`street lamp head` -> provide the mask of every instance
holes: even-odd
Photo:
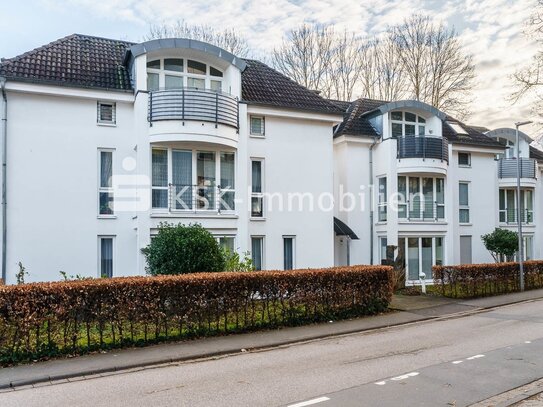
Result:
[[[527,125],[533,123],[533,121],[523,121],[521,122],[516,122],[515,125],[517,127],[524,126],[522,125]]]

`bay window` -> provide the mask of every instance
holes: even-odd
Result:
[[[411,281],[420,279],[420,274],[425,273],[425,280],[433,279],[432,266],[437,265],[442,265],[444,262],[444,241],[443,237],[431,236],[433,237],[400,237],[398,240],[398,254],[404,254],[406,269],[406,279]]]
[[[499,223],[510,223],[517,224],[517,193],[516,189],[509,189],[501,188],[499,191]],[[533,203],[533,189],[522,189],[520,193],[521,205],[521,221],[524,223],[530,224],[534,222]]]
[[[222,91],[223,72],[218,69],[201,62],[189,59],[179,58],[163,58],[147,61],[147,90],[154,91],[161,89],[180,89],[185,87],[197,89],[206,89],[218,92]]]
[[[192,150],[153,148],[152,153],[152,208],[168,210],[212,210],[229,211],[235,209],[235,152],[204,151]]]
[[[445,218],[444,178],[409,176],[398,176],[398,215],[399,219],[418,220],[439,220]]]

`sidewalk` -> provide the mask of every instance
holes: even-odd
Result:
[[[351,320],[243,334],[156,345],[143,348],[126,349],[66,359],[61,359],[0,369],[0,389],[42,384],[62,380],[78,380],[85,377],[106,374],[118,371],[168,363],[184,361],[273,347],[329,337],[418,322],[426,320],[455,316],[476,312],[489,308],[525,301],[543,299],[543,289],[499,296],[468,300],[459,300],[428,296],[395,296],[390,307],[397,312]]]

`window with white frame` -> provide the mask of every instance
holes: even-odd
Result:
[[[378,219],[381,223],[387,221],[387,177],[379,177],[378,180]]]
[[[426,119],[420,116],[413,113],[400,111],[394,111],[390,113],[391,127],[391,133],[392,137],[411,136],[416,136],[414,135],[422,136],[426,134]]]
[[[97,101],[97,124],[109,124],[111,125],[116,123],[116,104],[112,102],[105,102]]]
[[[387,259],[387,237],[379,237],[379,244],[380,260],[380,264],[385,264],[385,262]]]
[[[513,188],[500,188],[499,193],[499,223],[509,223],[516,224],[518,215],[517,212],[517,191]],[[522,189],[520,194],[521,202],[521,217],[522,223],[532,224],[534,220],[533,197],[533,189]]]
[[[251,217],[256,218],[263,218],[263,160],[259,159],[252,159],[251,164]]]
[[[515,148],[515,143],[512,141],[505,138],[497,137],[496,136],[496,141],[503,145],[506,149],[504,153],[497,154],[497,158],[500,159],[507,158],[511,158],[515,157],[516,153]]]
[[[425,280],[433,279],[432,265],[440,265],[444,264],[444,241],[443,237],[436,237],[432,236],[426,237],[409,237],[405,236],[398,239],[398,252],[400,258],[400,253],[404,254],[406,270],[406,277],[409,281],[419,280],[421,273],[425,273]]]
[[[220,92],[223,90],[223,72],[217,68],[195,60],[183,58],[163,58],[147,61],[147,90],[154,91],[161,89],[180,89],[185,87],[197,89],[205,89]]]
[[[257,116],[251,115],[250,118],[250,135],[263,137],[265,134],[265,118],[262,116]]]
[[[113,277],[114,273],[114,236],[98,236],[98,256],[99,264],[100,276],[104,278],[109,278]]]
[[[469,183],[465,182],[459,182],[459,223],[470,223],[469,195]]]
[[[251,236],[251,256],[253,264],[255,270],[262,270],[264,265],[264,237],[260,236]]]
[[[471,167],[471,154],[466,152],[459,152],[458,155],[458,165],[462,167]]]
[[[283,236],[284,270],[290,270],[294,269],[295,265],[295,236]]]
[[[113,150],[99,150],[99,184],[98,193],[99,215],[104,216],[110,216],[114,214],[114,197],[112,185],[113,167]]]
[[[444,178],[409,176],[398,176],[398,215],[399,219],[415,220],[441,220],[445,218]]]
[[[524,241],[523,250],[524,248],[524,260],[532,260],[533,258],[533,235],[527,235],[523,237]]]
[[[235,153],[223,151],[209,151],[153,148],[152,153],[152,205],[153,209],[187,210],[210,210],[235,211]]]

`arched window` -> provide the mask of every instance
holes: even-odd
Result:
[[[417,135],[421,136],[425,135],[426,131],[426,120],[422,117],[410,112],[393,111],[390,113],[391,125],[391,131],[392,137],[396,137],[410,135]]]
[[[204,63],[190,59],[180,58],[162,58],[147,61],[147,90],[152,91],[162,89],[178,89],[186,87],[196,89],[206,89],[218,92],[222,91],[223,72],[218,69]]]

